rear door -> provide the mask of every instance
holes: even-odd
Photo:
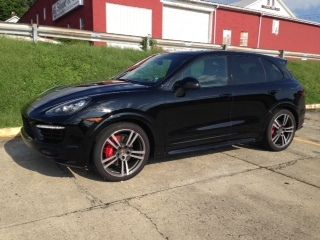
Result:
[[[278,87],[278,83],[283,77],[282,72],[272,63],[259,56],[242,54],[240,55],[233,55],[230,60],[231,72],[231,80],[233,100],[231,108],[231,119],[233,124],[232,131],[235,138],[257,138],[265,129],[266,116],[268,116],[268,110],[276,103],[276,95],[279,90]]]

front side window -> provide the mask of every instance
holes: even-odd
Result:
[[[227,56],[206,56],[196,60],[184,69],[180,78],[184,78],[191,77],[197,79],[202,87],[207,87],[222,86],[227,85],[228,81],[228,77]]]
[[[266,79],[264,70],[259,57],[251,56],[233,56],[232,59],[232,83],[236,85],[240,85],[254,83],[259,83],[266,82]]]
[[[162,81],[166,79],[170,75],[174,72],[186,62],[192,56],[188,56],[183,54],[176,55],[178,54],[166,54],[154,56],[139,63],[130,68],[126,71],[118,76],[117,78],[121,80],[125,80],[140,83],[151,84],[151,85]]]

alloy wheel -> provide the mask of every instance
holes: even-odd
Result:
[[[276,117],[272,125],[271,132],[271,136],[273,144],[278,147],[282,148],[288,146],[291,142],[294,135],[295,128],[293,118],[288,114],[283,113]]]
[[[139,168],[143,162],[146,154],[146,145],[141,135],[135,131],[131,129],[122,129],[114,132],[106,139],[101,150],[101,162],[105,171],[109,174],[115,177],[123,177],[131,175],[135,173]]]

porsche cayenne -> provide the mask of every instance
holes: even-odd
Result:
[[[286,149],[292,141],[296,131],[303,126],[305,110],[305,94],[302,86],[287,69],[287,62],[283,59],[257,54],[222,51],[206,52],[193,52],[167,53],[152,56],[140,62],[108,81],[84,85],[61,87],[50,89],[22,109],[23,126],[21,134],[26,144],[36,149],[44,155],[53,158],[60,164],[88,168],[92,164],[106,181],[123,181],[131,178],[140,172],[150,158],[162,158],[166,156],[209,149],[213,147],[258,141],[274,152]]]

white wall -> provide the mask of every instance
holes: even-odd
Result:
[[[210,12],[205,12],[174,7],[164,6],[163,9],[163,39],[179,40],[186,41],[198,42],[209,43],[211,38],[210,23]]]
[[[144,37],[152,34],[152,9],[147,9],[135,7],[131,7],[122,5],[106,3],[106,23],[107,33],[111,33],[127,35],[139,36]]]

